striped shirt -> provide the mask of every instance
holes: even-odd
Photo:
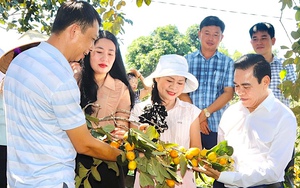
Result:
[[[296,76],[295,71],[293,65],[289,64],[284,67],[283,66],[283,61],[285,60],[277,57],[274,57],[272,62],[270,63],[271,69],[271,82],[269,86],[269,87],[273,92],[275,97],[277,98],[283,103],[287,106],[289,107],[290,103],[290,99],[284,97],[283,93],[282,92],[279,88],[278,85],[282,83],[282,81],[283,81],[288,80],[293,82],[294,83],[296,79]],[[286,75],[284,79],[282,80],[280,78],[280,74],[281,70],[286,70]]]
[[[70,188],[74,187],[74,173],[76,152],[65,130],[72,129],[85,124],[85,118],[80,106],[80,93],[71,68],[64,56],[55,48],[46,42],[42,42],[39,46],[30,49],[20,54],[13,60],[8,69],[5,80],[4,87],[4,94],[6,115],[8,156],[7,171],[8,183],[10,187],[18,188],[37,187],[41,188],[62,187],[64,181]]]
[[[191,73],[198,79],[199,85],[198,89],[193,92],[189,93],[189,95],[192,101],[198,108],[202,109],[206,108],[214,102],[224,91],[224,87],[234,87],[233,80],[234,64],[233,60],[229,57],[217,51],[210,59],[206,59],[198,49],[196,52],[187,55],[186,58],[188,62],[189,68],[189,72]],[[230,104],[226,104],[223,108],[211,114],[211,115],[208,119],[208,126],[212,132],[217,132],[219,123],[222,115],[225,110]]]

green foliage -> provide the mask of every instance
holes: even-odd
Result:
[[[41,33],[47,33],[49,36],[51,29],[51,25],[53,22],[55,15],[57,11],[60,6],[65,0],[42,0],[38,1],[26,0],[2,0],[0,3],[0,23],[8,30],[12,29],[16,29],[19,33],[23,33],[29,30],[40,30]],[[125,22],[131,24],[133,24],[131,20],[125,18],[125,14],[122,12],[122,8],[127,5],[126,4],[125,0],[86,0],[94,6],[97,11],[101,16],[102,20],[102,28],[111,32],[116,35],[119,33],[125,33],[123,26]],[[151,5],[151,0],[136,0],[138,7],[142,6],[143,2],[147,5]]]
[[[155,68],[160,56],[166,54],[175,54],[184,55],[188,53],[191,49],[187,39],[184,35],[179,32],[177,27],[173,25],[168,25],[163,27],[159,27],[152,32],[150,36],[143,36],[138,38],[134,40],[127,50],[126,58],[127,66],[131,68],[133,67],[140,71],[144,76],[148,76],[152,72],[153,72]]]
[[[296,187],[300,187],[300,176],[299,178],[300,170],[299,168],[300,164],[300,157],[299,159],[300,153],[299,142],[300,136],[299,132],[300,118],[300,105],[299,101],[300,97],[300,79],[299,75],[300,71],[300,60],[299,62],[300,54],[300,7],[296,6],[293,7],[293,1],[291,0],[281,0],[278,2],[282,3],[282,10],[287,7],[290,8],[294,7],[295,13],[295,20],[297,23],[298,29],[295,31],[291,31],[291,36],[294,40],[293,44],[289,47],[285,46],[281,46],[281,49],[286,50],[284,65],[291,64],[295,66],[296,67],[296,71],[297,79],[295,83],[289,82],[291,81],[286,81],[282,82],[279,86],[280,88],[283,92],[285,97],[291,97],[293,102],[291,108],[295,115],[297,119],[298,124],[297,135],[297,140],[295,144],[296,149],[294,170],[295,172],[295,181],[294,183]],[[285,78],[285,74],[286,73],[282,72],[280,74],[281,78]],[[289,187],[289,183],[287,182],[285,183],[286,187]]]

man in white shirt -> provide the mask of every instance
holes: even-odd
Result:
[[[284,174],[284,170],[291,158],[296,138],[296,130],[297,124],[296,119],[292,111],[277,99],[269,88],[271,77],[271,70],[269,64],[262,55],[254,54],[248,54],[243,56],[235,62],[234,82],[235,86],[235,93],[239,96],[240,101],[230,106],[223,114],[219,127],[218,141],[227,140],[229,145],[231,145],[234,149],[233,157],[235,161],[235,171],[226,171],[220,172],[204,165],[205,171],[195,167],[194,170],[200,171],[217,180],[214,187],[237,187],[274,188],[283,188]]]

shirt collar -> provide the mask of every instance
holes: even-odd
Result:
[[[277,64],[281,64],[282,60],[283,59],[276,57],[278,56],[273,56],[273,59],[271,63]]]
[[[104,81],[103,86],[105,86],[105,87],[110,89],[111,90],[115,90],[115,82],[114,78],[111,77],[109,73],[108,73]]]
[[[203,57],[204,59],[205,57],[203,55],[201,51],[201,47],[200,45],[200,49],[196,51],[195,56],[198,56],[199,55]],[[211,58],[215,56],[218,56],[216,57],[220,58],[221,54],[218,50],[219,49],[217,49],[213,56]]]

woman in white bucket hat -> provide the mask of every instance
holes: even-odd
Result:
[[[146,101],[136,104],[131,112],[130,120],[140,121],[140,117],[143,113],[145,108],[147,105],[160,104],[165,107],[167,114],[165,118],[167,124],[160,127],[156,127],[160,133],[160,140],[167,142],[177,143],[177,144],[186,148],[195,147],[202,149],[201,142],[199,122],[199,115],[201,110],[194,105],[180,100],[178,97],[182,92],[186,93],[194,91],[198,88],[198,81],[193,75],[188,72],[188,65],[186,59],[182,56],[173,54],[161,56],[154,72],[145,79],[145,84],[153,87],[151,97]],[[194,179],[194,175],[192,171],[188,170],[185,175],[181,184],[174,186],[178,188],[183,187],[195,188],[196,184]],[[134,186],[136,188],[140,187],[139,180],[139,172],[136,175]]]

